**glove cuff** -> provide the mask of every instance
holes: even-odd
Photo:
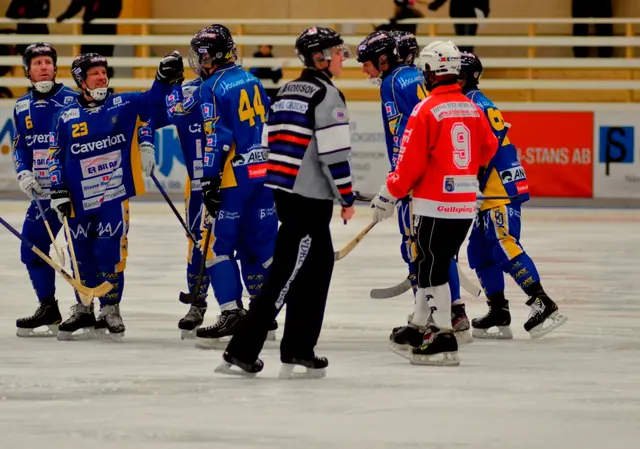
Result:
[[[70,197],[69,192],[67,189],[63,188],[59,189],[52,189],[51,192],[51,199],[61,199],[68,198]]]

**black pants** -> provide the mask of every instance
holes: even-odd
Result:
[[[274,194],[277,214],[281,225],[278,231],[273,261],[267,281],[258,297],[251,301],[248,313],[227,347],[229,354],[246,363],[252,363],[257,359],[268,333],[268,328],[284,304],[287,304],[284,334],[281,343],[281,359],[286,360],[293,357],[310,358],[314,356],[314,350],[321,330],[327,297],[334,264],[334,253],[329,226],[333,210],[333,202],[329,200],[316,200],[276,190]]]
[[[572,18],[612,18],[612,0],[572,0]],[[595,24],[595,35],[604,37],[613,35],[613,24]],[[588,36],[590,24],[573,24],[573,36]],[[574,57],[588,57],[590,52],[590,47],[573,47]],[[597,51],[599,57],[613,57],[613,47],[606,47],[598,46]]]
[[[449,282],[449,267],[452,259],[459,250],[465,239],[468,231],[473,221],[472,219],[448,219],[419,216],[415,216],[414,227],[416,236],[417,256],[416,260],[418,283],[419,288],[435,287]]]

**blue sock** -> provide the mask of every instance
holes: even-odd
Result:
[[[524,251],[523,253],[503,265],[505,271],[512,277],[522,290],[526,292],[530,291],[530,287],[535,284],[540,285],[540,277],[533,261]]]
[[[505,291],[505,283],[503,270],[498,265],[487,265],[475,270],[486,297],[488,298],[496,293]]]
[[[455,259],[452,259],[450,264],[449,271],[449,283],[451,298],[452,303],[461,299],[460,285],[460,281],[458,272],[457,267],[457,263]]]
[[[43,262],[41,263],[37,262],[27,266],[28,273],[33,287],[36,293],[38,300],[41,301],[44,299],[55,297],[55,271]]]
[[[200,258],[187,265],[187,281],[189,292],[193,291],[196,285],[200,267]],[[198,294],[194,303],[206,303],[207,296],[210,283],[210,278],[205,269]]]
[[[214,262],[214,264],[208,271],[216,299],[222,310],[233,308],[241,302],[242,294],[242,285],[238,265],[235,259],[225,258]]]
[[[114,273],[100,272],[98,275],[97,284],[107,281],[113,285],[113,289],[108,293],[104,297],[100,298],[100,306],[108,305],[112,305],[119,304],[122,298],[123,293],[124,289],[124,272]]]

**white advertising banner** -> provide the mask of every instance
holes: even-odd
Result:
[[[369,195],[377,193],[389,169],[389,165],[386,152],[380,105],[376,103],[360,103],[350,107],[351,121],[352,153],[352,166],[355,188],[361,192]],[[170,192],[181,192],[185,191],[186,170],[177,133],[174,127],[168,127],[156,131],[156,176],[164,188]],[[15,171],[11,151],[12,140],[15,134],[15,127],[12,119],[13,109],[9,105],[0,109],[0,190],[16,190]],[[147,191],[155,191],[156,187],[150,179],[147,179]]]
[[[608,111],[606,112],[596,112],[594,118],[594,139],[596,151],[594,161],[594,198],[640,198],[640,142],[639,138],[640,128],[640,117],[637,113],[619,112]]]

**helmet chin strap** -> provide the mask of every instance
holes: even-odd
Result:
[[[32,82],[32,85],[37,92],[44,94],[50,92],[53,87],[55,82],[53,81],[40,81],[38,82]]]

